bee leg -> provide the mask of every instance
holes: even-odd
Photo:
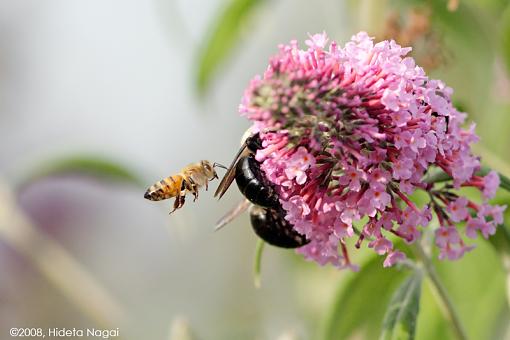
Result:
[[[184,205],[185,201],[185,192],[182,192],[180,197],[180,203],[179,208],[180,208]]]
[[[194,196],[193,202],[195,202],[198,198],[198,191],[196,187],[193,187],[191,190],[191,191]]]
[[[183,180],[181,185],[181,189],[179,197],[179,207],[177,208],[181,208],[184,205],[185,201],[185,199],[186,191],[189,186],[188,182],[185,180]]]
[[[184,205],[185,201],[185,191],[181,191],[179,195],[176,197],[174,202],[173,209],[169,214],[172,214],[175,210],[179,209]]]
[[[195,202],[198,198],[198,196],[199,192],[198,187],[195,182],[194,182],[192,178],[189,178],[189,182],[190,182],[187,188],[194,196],[193,202]]]
[[[176,210],[179,208],[180,208],[180,195],[178,195],[175,199],[173,206],[173,210],[168,213],[171,214]]]
[[[181,185],[181,189],[179,193],[176,197],[174,202],[173,209],[169,214],[172,214],[175,210],[179,209],[184,205],[185,201],[185,196],[186,192],[187,182],[183,180]]]

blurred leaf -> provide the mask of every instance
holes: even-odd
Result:
[[[498,234],[503,226],[498,226],[496,235],[491,236],[488,241],[480,239],[472,241],[468,239],[469,245],[476,245],[476,248],[457,261],[438,260],[438,248],[433,248],[433,261],[437,271],[453,302],[470,339],[507,339],[507,337],[497,337],[493,336],[500,323],[500,318],[504,317],[507,327],[509,311],[505,293],[508,286],[507,275],[501,265],[501,253],[494,251],[494,247],[489,242],[495,241],[493,237],[505,236]],[[422,293],[416,338],[421,340],[438,339],[455,339],[454,334],[448,320],[444,318],[439,306],[436,302],[437,294],[428,281],[428,289],[423,289]],[[493,204],[503,204],[508,201],[509,194],[505,191],[501,190]],[[497,246],[504,249],[508,246],[503,238],[503,244]],[[505,216],[508,222],[509,212]],[[473,314],[473,310],[480,311]],[[471,299],[467,297],[477,297]]]
[[[499,253],[503,254],[510,259],[510,233],[508,229],[505,225],[502,225],[497,228],[496,229],[496,233],[489,238],[488,241],[497,249]]]
[[[410,339],[414,339],[416,327],[416,323],[418,315],[421,291],[421,285],[423,274],[420,269],[416,269],[414,273],[404,282],[401,285],[394,294],[388,307],[383,324],[383,330],[380,339],[385,340]]]
[[[47,177],[66,175],[83,175],[107,181],[118,182],[123,182],[133,184],[138,186],[142,186],[142,182],[137,175],[125,166],[119,163],[95,156],[70,156],[50,161],[30,173],[22,182],[22,186],[41,179]]]
[[[333,300],[331,308],[327,314],[325,321],[322,327],[319,339],[328,340],[346,339],[356,330],[363,330],[364,338],[373,339],[378,337],[386,307],[393,291],[402,280],[406,272],[393,268],[383,268],[381,257],[373,257],[370,261],[364,264],[359,272],[353,273],[350,279],[341,286]]]
[[[506,77],[506,69],[501,54],[494,66],[496,75],[492,86],[493,88],[492,98],[485,108],[483,112],[476,112],[478,117],[472,117],[476,119],[476,131],[483,143],[473,144],[473,149],[477,154],[482,155],[483,161],[488,165],[510,176],[510,171],[509,152],[508,145],[510,145],[510,135],[507,130],[510,125],[510,101],[507,100]],[[465,112],[475,112],[470,110]]]
[[[454,101],[460,101],[480,117],[486,112],[487,103],[490,97],[488,95],[491,88],[490,84],[494,74],[487,71],[488,65],[492,65],[494,60],[495,47],[498,43],[497,39],[499,26],[495,25],[495,21],[477,6],[462,0],[458,9],[454,12],[448,11],[446,0],[393,0],[392,3],[401,10],[411,7],[425,7],[431,9],[431,26],[433,30],[439,37],[440,48],[436,52],[445,61],[443,66],[433,70],[428,74],[433,78],[439,78],[455,90]]]
[[[433,0],[428,2],[433,10],[433,24],[444,35],[445,41],[444,48],[450,50],[451,60],[446,69],[441,71],[441,76],[454,69],[455,74],[450,85],[455,87],[456,93],[460,91],[464,92],[464,100],[468,106],[478,109],[481,105],[469,105],[469,102],[480,99],[485,103],[485,98],[472,98],[472,93],[486,93],[490,90],[488,85],[492,76],[487,70],[487,65],[492,65],[495,41],[493,31],[497,28],[492,26],[490,19],[483,16],[478,7],[461,1],[458,10],[454,12],[448,10],[444,0]],[[475,64],[480,66],[470,68],[468,79],[465,73],[466,68]]]
[[[257,241],[254,262],[254,269],[253,267],[254,273],[253,272],[254,277],[254,284],[256,288],[260,288],[261,284],[261,261],[265,243],[262,239],[258,239]]]
[[[461,1],[475,5],[481,9],[492,11],[493,11],[497,14],[498,13],[500,14],[503,9],[504,9],[508,2],[508,0],[461,0]]]
[[[508,191],[510,191],[510,179],[507,177],[499,173],[500,181],[501,179],[500,187]]]
[[[497,251],[499,255],[504,269],[506,274],[506,286],[507,300],[510,307],[510,232],[506,225],[501,225],[496,229],[496,233],[489,238],[488,240],[494,247]]]
[[[510,4],[508,4],[502,15],[501,22],[501,34],[502,42],[501,40],[502,54],[508,71],[510,74]]]
[[[429,183],[436,183],[451,180],[450,176],[440,169],[435,169],[430,172],[425,181]],[[500,179],[500,187],[510,192],[510,179],[504,175],[498,172]],[[484,176],[488,174],[492,170],[486,166],[482,166],[480,170],[475,174],[479,176]]]
[[[206,91],[212,77],[217,68],[228,56],[238,41],[240,33],[240,28],[247,20],[252,13],[256,6],[261,4],[264,0],[231,0],[224,10],[222,14],[217,17],[210,30],[211,33],[202,50],[199,56],[199,64],[196,82],[197,90],[202,94]]]
[[[434,262],[437,272],[449,294],[470,339],[495,339],[488,336],[493,332],[496,320],[503,307],[507,304],[505,297],[505,276],[496,253],[488,243],[480,241],[476,245],[476,249],[462,259],[455,262],[436,260]],[[421,339],[450,339],[455,337],[450,329],[448,335],[443,333],[440,338],[435,332],[434,325],[425,319],[421,319],[422,313],[421,311],[418,330],[428,335]],[[450,328],[447,320],[443,320],[444,327]],[[425,296],[421,301],[425,303]],[[473,313],[476,309],[477,313]]]

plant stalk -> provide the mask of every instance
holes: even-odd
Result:
[[[458,340],[467,340],[468,338],[464,328],[456,311],[453,303],[449,296],[447,291],[440,279],[429,256],[427,254],[421,245],[418,242],[414,244],[414,248],[419,259],[423,264],[426,273],[436,291],[435,295],[439,301],[440,305],[444,308],[441,308],[446,317],[451,323],[455,335]]]
[[[257,240],[256,248],[254,262],[254,268],[253,266],[254,271],[253,276],[254,274],[254,284],[257,289],[261,287],[261,267],[262,255],[264,248],[265,242],[261,239]]]

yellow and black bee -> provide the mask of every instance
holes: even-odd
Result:
[[[191,192],[194,196],[194,202],[198,198],[199,188],[205,186],[206,190],[208,189],[208,182],[218,177],[214,167],[221,167],[227,169],[223,165],[216,163],[211,164],[208,160],[203,160],[197,163],[190,164],[182,169],[179,173],[165,178],[148,188],[144,195],[144,198],[154,201],[159,201],[175,197],[175,201],[171,213],[183,206],[185,202],[185,196],[187,192]]]

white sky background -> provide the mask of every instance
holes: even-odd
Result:
[[[307,33],[326,31],[343,43],[353,32],[347,32],[341,1],[274,0],[267,3],[253,22],[235,54],[220,71],[206,100],[200,103],[192,90],[197,48],[223,1],[65,1],[0,1],[0,175],[13,182],[44,160],[77,153],[98,154],[129,164],[150,182],[175,172],[188,163],[201,159],[208,159],[228,164],[238,147],[239,139],[249,123],[237,115],[237,107],[244,89],[251,77],[263,71],[271,54],[275,53],[277,44],[295,38],[303,42]],[[50,217],[57,221],[52,229],[56,238],[108,288],[137,322],[128,326],[134,337],[124,333],[127,339],[163,339],[172,317],[185,314],[203,339],[225,339],[236,334],[256,334],[265,340],[292,328],[303,335],[307,332],[302,313],[297,310],[296,292],[288,288],[296,278],[288,268],[291,255],[272,249],[265,253],[263,280],[266,286],[260,291],[253,290],[251,270],[255,239],[248,227],[247,215],[220,233],[212,233],[213,222],[241,197],[238,193],[231,192],[224,202],[216,203],[211,192],[202,193],[198,203],[187,202],[182,210],[169,217],[167,213],[170,203],[154,203],[143,200],[142,193],[127,189],[104,187],[94,183],[63,180],[36,185],[25,196],[35,220],[50,213],[52,205],[83,205],[83,210]],[[81,318],[81,313],[63,302],[56,317],[65,313]],[[42,294],[60,296],[50,286]],[[12,274],[11,285],[25,277]],[[37,301],[25,301],[21,302],[37,305]]]

